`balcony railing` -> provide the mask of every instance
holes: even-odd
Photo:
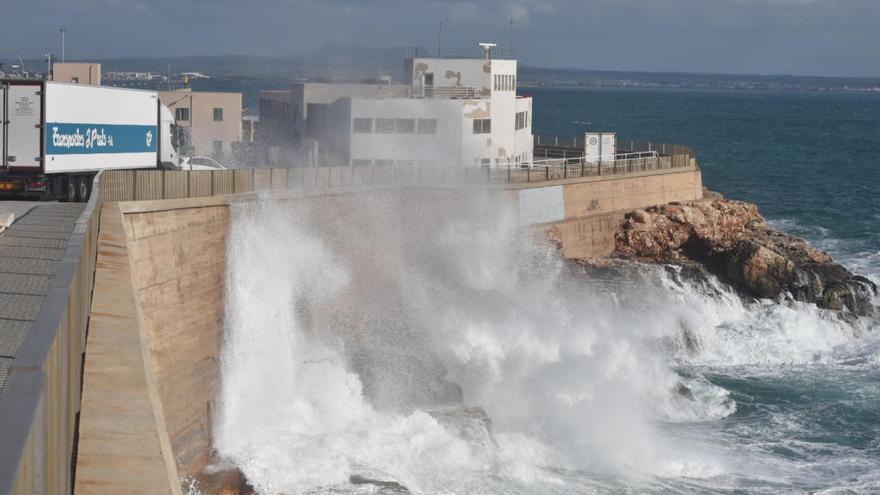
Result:
[[[466,86],[424,86],[422,89],[422,93],[425,98],[456,99],[466,99],[479,97],[476,87]]]

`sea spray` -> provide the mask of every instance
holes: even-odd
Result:
[[[557,493],[610,492],[637,487],[653,492],[701,481],[708,487],[731,486],[745,472],[763,480],[785,476],[754,461],[751,452],[714,438],[714,425],[738,411],[736,401],[703,367],[826,362],[840,346],[851,345],[855,333],[846,323],[802,305],[779,306],[743,300],[711,277],[694,281],[669,268],[635,267],[635,282],[618,291],[580,276],[549,246],[520,229],[513,206],[486,191],[469,191],[464,195],[386,191],[367,197],[291,203],[269,201],[234,205],[228,252],[227,311],[222,359],[223,407],[215,429],[217,452],[238,466],[261,494],[356,490],[352,478],[396,482],[417,493]],[[492,441],[475,442],[430,414],[434,410],[466,406],[483,408],[491,420]]]

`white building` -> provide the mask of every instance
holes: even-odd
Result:
[[[516,95],[517,64],[515,60],[492,59],[487,48],[485,58],[471,59],[415,58],[406,60],[405,84],[359,84],[295,83],[289,92],[267,92],[261,95],[261,135],[273,141],[271,146],[282,146],[286,143],[318,149],[319,162],[359,166],[380,165],[418,165],[505,166],[532,160],[533,140],[531,129],[532,99]]]

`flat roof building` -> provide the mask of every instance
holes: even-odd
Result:
[[[262,143],[270,147],[318,149],[315,161],[323,165],[418,165],[503,166],[532,161],[533,140],[531,129],[532,98],[516,95],[517,64],[515,60],[492,59],[488,51],[483,59],[414,58],[405,60],[404,84],[294,83],[290,90],[261,93],[260,114]]]
[[[100,63],[77,63],[57,62],[52,65],[52,80],[58,82],[63,82],[90,85],[97,86],[101,86],[102,74]]]
[[[231,157],[234,143],[242,142],[242,94],[229,92],[200,92],[186,88],[172,91],[163,91],[159,93],[160,101],[172,111],[179,129],[183,132],[181,149],[185,150],[189,147],[188,155],[193,156],[207,156],[223,162]]]

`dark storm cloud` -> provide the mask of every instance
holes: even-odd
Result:
[[[10,46],[26,56],[37,56],[50,50],[58,51],[58,26],[68,27],[68,54],[79,57],[248,53],[277,55],[311,51],[331,41],[353,42],[381,46],[418,46],[435,50],[439,20],[446,19],[443,39],[446,50],[470,50],[477,41],[509,42],[509,19],[515,19],[515,42],[518,58],[527,65],[631,70],[817,74],[824,75],[880,75],[880,1],[874,0],[460,0],[13,0],[1,8],[14,20],[0,31],[0,47]]]

